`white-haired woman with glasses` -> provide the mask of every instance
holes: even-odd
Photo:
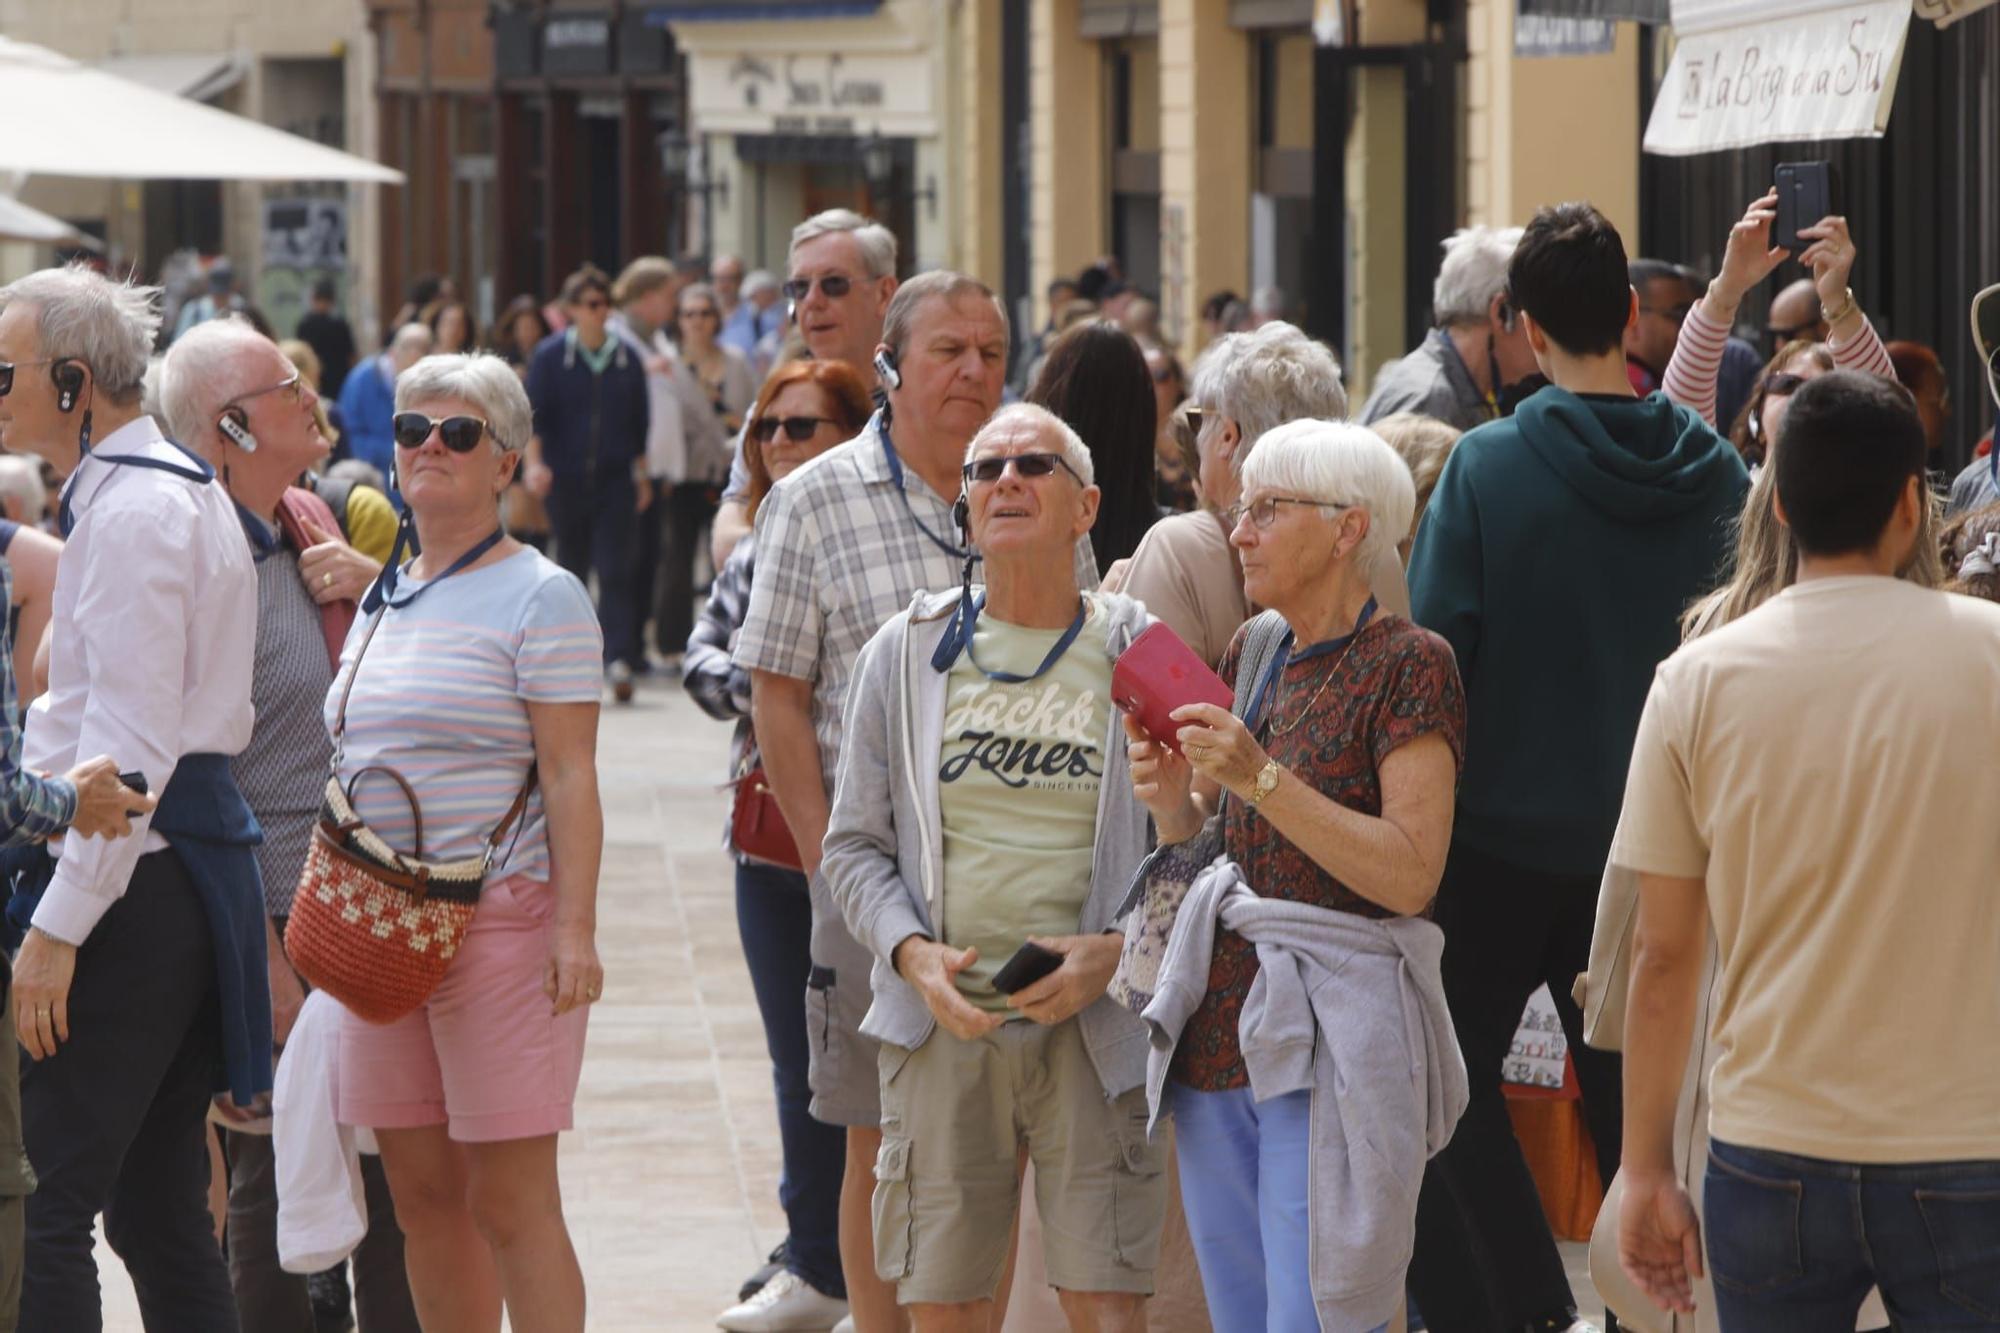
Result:
[[[489,871],[468,933],[435,992],[414,1014],[383,1026],[344,1016],[340,1045],[340,1120],[375,1130],[404,1235],[412,1296],[425,1328],[498,1328],[504,1303],[514,1328],[582,1330],[584,1282],[563,1220],[555,1136],[570,1127],[589,1005],[599,997],[603,976],[593,940],[603,826],[594,765],[603,642],[589,598],[576,578],[502,532],[497,509],[532,432],[530,403],[518,377],[498,356],[427,357],[398,378],[393,422],[396,473],[423,554],[397,568],[400,550],[364,603],[325,708],[330,728],[349,686],[338,776],[345,782],[372,766],[393,769],[409,783],[422,814],[422,856],[446,860],[478,854],[533,770],[535,783],[520,823]],[[354,788],[357,813],[399,852],[418,851],[410,802],[391,779],[371,772]]]
[[[1248,701],[1242,715],[1205,703],[1176,709],[1178,754],[1128,724],[1132,780],[1165,845],[1192,839],[1221,805],[1221,854],[1181,904],[1148,1021],[1154,1028],[1154,1106],[1176,1116],[1181,1190],[1217,1332],[1375,1327],[1399,1305],[1424,1162],[1447,1138],[1464,1100],[1464,1073],[1438,981],[1443,936],[1425,918],[1444,865],[1464,732],[1463,701],[1453,654],[1441,638],[1378,606],[1363,571],[1403,539],[1415,504],[1411,475],[1394,450],[1363,426],[1304,419],[1268,431],[1243,466],[1241,501],[1227,514],[1250,602],[1270,609],[1235,635],[1220,671]]]
[[[1022,1157],[1033,1161],[1047,1272],[1072,1329],[1143,1330],[1166,1205],[1164,1147],[1148,1141],[1143,1083],[1147,1045],[1140,1021],[1105,995],[1121,950],[1111,924],[1146,845],[1146,817],[1128,780],[1122,730],[1110,697],[1113,661],[1150,619],[1133,599],[1079,589],[1074,554],[1099,510],[1090,454],[1072,429],[1042,407],[1004,407],[972,438],[963,472],[965,525],[984,562],[985,587],[920,594],[863,648],[850,686],[839,776],[820,867],[851,931],[873,954],[873,1002],[861,1031],[880,1042],[882,1135],[873,1205],[876,1272],[894,1282],[917,1331],[987,1327],[1015,1228]],[[1021,972],[1023,946],[1040,970]]]

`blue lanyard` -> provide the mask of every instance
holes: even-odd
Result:
[[[278,538],[240,502],[232,500],[244,532],[251,546],[254,563],[261,563],[279,550],[280,542]]]
[[[875,431],[884,453],[885,462],[898,495],[910,519],[933,545],[956,560],[971,560],[978,558],[971,546],[961,547],[948,541],[929,528],[915,512],[904,484],[904,469],[892,444],[882,415],[878,412],[870,424]]]
[[[130,466],[166,472],[198,484],[207,484],[215,478],[214,469],[204,460],[174,441],[162,440],[191,460],[194,465],[191,469],[165,460],[133,455],[107,455],[89,452],[88,457],[113,466]],[[66,539],[72,534],[76,524],[70,493],[78,482],[73,479],[72,484],[64,488],[60,501],[58,518],[60,534]]]
[[[988,679],[999,683],[1018,684],[1031,682],[1050,671],[1073,644],[1087,620],[1088,606],[1086,599],[1079,595],[1077,612],[1069,625],[1033,673],[1025,675],[1002,671],[990,671],[979,664],[973,653],[973,641],[977,618],[985,603],[984,593],[975,598],[963,597],[932,660],[933,669],[940,671],[948,671],[962,652],[972,666]]]
[[[398,565],[411,525],[407,515],[399,530],[390,561],[363,599],[362,608],[365,613],[372,613],[379,608],[400,609],[413,603],[425,592],[466,569],[498,544],[505,537],[504,529],[498,527],[487,537],[463,554],[443,572],[399,601],[393,597],[400,570]]]
[[[1297,662],[1339,651],[1347,646],[1371,621],[1378,608],[1376,599],[1371,596],[1362,609],[1352,629],[1348,634],[1313,644],[1295,654],[1290,652],[1293,641],[1292,631],[1287,629],[1270,664],[1258,685],[1245,721],[1248,729],[1254,733],[1262,725],[1264,708],[1268,697],[1282,671]]]

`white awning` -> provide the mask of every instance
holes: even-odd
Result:
[[[207,102],[238,84],[245,76],[245,61],[230,53],[188,54],[187,53],[118,56],[98,61],[94,67],[101,72],[145,86],[159,92],[199,102]]]
[[[19,241],[82,246],[94,250],[102,250],[101,243],[76,229],[66,222],[22,203],[8,195],[0,194],[0,241]]]
[[[0,134],[0,172],[110,179],[346,180],[398,184],[404,175],[374,162],[68,59],[52,50],[0,37],[0,126],[49,126],[46,132]]]
[[[1646,129],[1644,149],[1662,155],[1685,155],[1778,142],[1881,136],[1887,125],[1912,11],[1912,0],[1673,0],[1671,12],[1677,44]]]

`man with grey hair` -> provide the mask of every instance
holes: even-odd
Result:
[[[1240,565],[1223,513],[1241,497],[1241,467],[1261,436],[1292,419],[1342,419],[1348,410],[1340,367],[1332,352],[1290,324],[1278,320],[1248,332],[1226,334],[1208,347],[1195,366],[1189,394],[1196,407],[1200,510],[1165,517],[1148,530],[1122,572],[1115,572],[1106,584],[1139,599],[1211,665],[1218,663],[1251,609],[1244,595]],[[1370,563],[1371,586],[1383,610],[1407,615],[1408,596],[1394,551]]]
[[[1004,1270],[1020,1201],[1018,1157],[1033,1160],[1046,1269],[1071,1329],[1142,1330],[1166,1205],[1165,1146],[1148,1141],[1143,1110],[1147,1046],[1138,1017],[1105,996],[1123,941],[1109,928],[1148,843],[1147,815],[1132,791],[1122,717],[1110,702],[1113,663],[1149,620],[1133,599],[1083,591],[1074,554],[1099,512],[1090,454],[1071,428],[1040,406],[1005,407],[974,436],[962,467],[964,527],[983,555],[982,588],[922,593],[870,640],[856,664],[822,873],[852,930],[872,956],[873,998],[862,1030],[880,1041],[884,1139],[874,1199],[877,1265],[922,1328],[994,1328],[995,1277]],[[1010,983],[1008,961],[1029,940],[1052,966],[1025,984]]]
[[[847,209],[830,209],[809,217],[792,230],[789,252],[789,276],[781,290],[811,359],[846,362],[866,380],[890,302],[896,290],[897,242],[893,233],[879,223]],[[746,503],[750,480],[739,434],[729,480],[710,536],[714,567],[721,568],[736,543],[749,532]]]
[[[283,1046],[305,997],[281,943],[320,804],[333,750],[321,715],[341,646],[334,629],[352,621],[356,602],[378,575],[381,566],[347,544],[332,511],[295,488],[298,479],[325,459],[329,446],[316,425],[317,395],[272,341],[233,316],[199,325],[175,341],[159,369],[159,397],[172,436],[202,455],[217,471],[241,515],[243,529],[256,555],[258,603],[255,669],[251,681],[256,720],[248,745],[231,764],[240,788],[265,834],[257,853],[263,881],[274,1042]],[[243,1327],[273,1333],[313,1333],[313,1308],[306,1277],[283,1271],[278,1255],[276,1169],[271,1137],[231,1127],[223,1139],[229,1178],[227,1258]],[[371,1225],[355,1256],[357,1296],[368,1327],[417,1329],[404,1269],[402,1240],[378,1157],[363,1157],[362,1174]]]
[[[999,404],[1004,384],[1009,330],[992,290],[964,274],[938,270],[914,278],[897,291],[883,318],[879,352],[888,400],[860,436],[814,459],[775,487],[759,508],[758,556],[749,607],[733,658],[752,678],[753,716],[766,773],[801,854],[813,898],[812,968],[804,998],[811,1041],[812,1115],[849,1129],[840,1236],[847,1293],[860,1333],[882,1333],[896,1327],[896,1292],[878,1271],[870,1240],[869,1202],[882,1135],[876,1044],[859,1032],[870,1003],[870,952],[849,933],[818,871],[842,736],[842,710],[857,655],[876,631],[920,590],[957,588],[972,552],[954,510],[967,444]],[[759,1310],[742,1307],[725,1315],[724,1328],[779,1328]],[[1094,559],[1086,537],[1076,545],[1079,584],[1096,586]],[[825,237],[853,246],[851,234]]]
[[[391,480],[390,496],[401,510],[401,500],[393,481],[394,447],[391,423],[394,413],[394,386],[397,377],[433,349],[434,335],[426,324],[411,322],[397,328],[386,351],[350,371],[337,400],[343,425],[342,443],[346,456],[366,462]]]
[[[766,270],[760,269],[751,272],[742,282],[742,298],[727,320],[719,338],[723,344],[737,348],[750,362],[754,373],[761,375],[768,371],[772,359],[765,354],[783,327],[784,313],[779,304],[781,286],[777,278]]]
[[[219,1085],[239,1109],[253,1107],[273,1086],[263,896],[253,847],[262,836],[229,771],[251,736],[256,584],[251,552],[230,499],[206,462],[166,439],[139,403],[157,320],[156,293],[75,267],[36,273],[0,290],[0,359],[9,369],[0,427],[8,446],[35,452],[68,477],[60,506],[65,538],[55,600],[49,690],[34,705],[22,762],[40,771],[66,771],[79,755],[107,753],[160,798],[152,819],[135,819],[133,835],[108,841],[72,836],[48,847],[54,862],[17,878],[9,915],[30,925],[15,964],[24,1138],[40,1182],[27,1207],[22,1319],[30,1329],[98,1329],[102,1322],[92,1235],[96,1217],[131,1273],[149,1327],[235,1331],[239,1322],[207,1206],[206,1114]]]
[[[1519,227],[1476,226],[1461,229],[1441,243],[1444,254],[1433,288],[1433,329],[1416,350],[1381,367],[1358,420],[1368,424],[1398,412],[1412,412],[1442,420],[1463,432],[1502,415],[1502,390],[1538,372],[1535,359],[1506,291],[1507,264],[1523,232]]]

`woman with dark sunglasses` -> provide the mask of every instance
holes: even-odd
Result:
[[[497,507],[528,445],[532,412],[520,381],[498,356],[427,357],[397,381],[395,460],[421,556],[400,565],[401,549],[367,597],[325,705],[329,725],[344,711],[337,770],[366,825],[397,851],[447,859],[479,855],[517,792],[528,791],[515,832],[494,853],[468,931],[438,987],[420,1008],[388,1025],[342,1015],[340,1121],[375,1129],[404,1235],[409,1283],[424,1328],[498,1328],[504,1300],[516,1328],[584,1328],[584,1282],[563,1215],[557,1172],[557,1134],[570,1128],[590,1006],[600,997],[604,976],[594,943],[603,825],[595,770],[603,639],[580,580],[502,532]]]
[[[734,856],[737,921],[773,1067],[783,1156],[781,1201],[787,1213],[788,1237],[774,1257],[784,1268],[761,1286],[744,1290],[743,1303],[720,1316],[723,1329],[804,1326],[807,1315],[833,1323],[847,1312],[836,1228],[845,1149],[845,1130],[815,1121],[809,1114],[808,1039],[800,986],[810,969],[811,908],[806,877],[799,869],[754,859],[735,846],[727,829],[724,842]],[[859,373],[842,361],[808,361],[781,366],[767,379],[750,415],[743,448],[751,479],[747,502],[750,520],[773,485],[806,461],[861,432],[872,410],[869,395]],[[736,723],[729,776],[740,783],[762,767],[750,721],[749,674],[731,661],[731,652],[748,611],[755,547],[754,531],[735,546],[686,645],[682,678],[691,697],[710,717]]]

